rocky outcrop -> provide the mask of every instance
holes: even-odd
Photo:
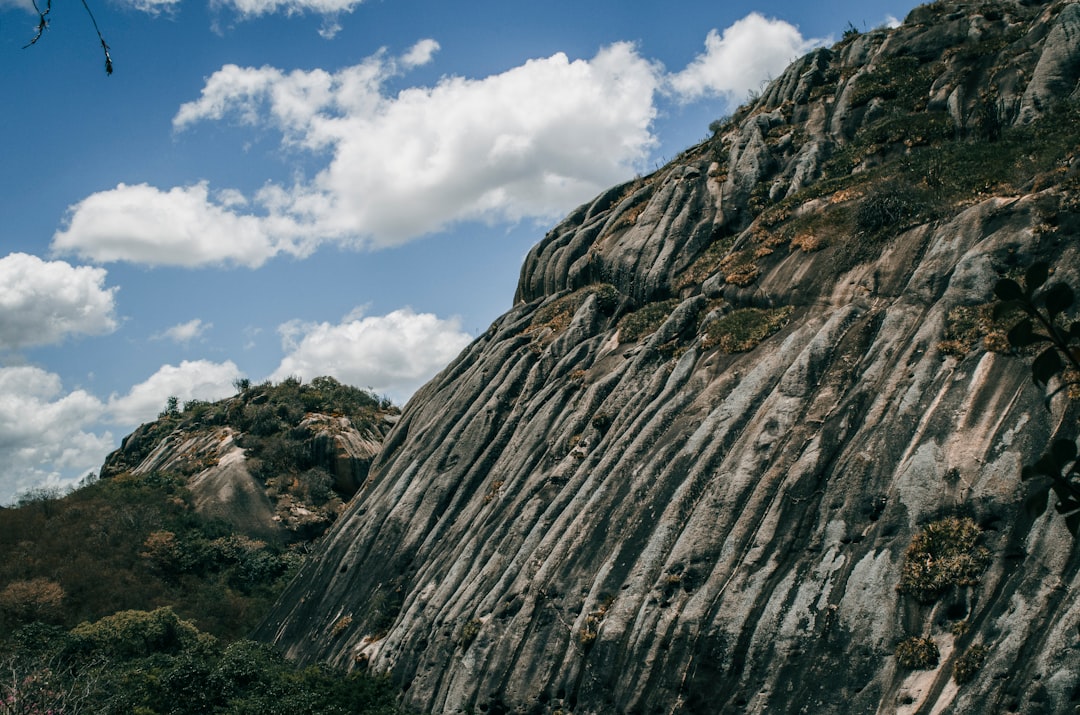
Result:
[[[259,631],[295,657],[387,672],[401,687],[405,703],[424,712],[647,713],[1068,712],[1079,702],[1080,555],[1058,515],[1026,516],[1020,471],[1054,435],[1076,429],[1077,409],[1057,387],[1036,388],[1023,357],[993,351],[1007,344],[989,315],[993,282],[1042,258],[1054,262],[1057,280],[1080,284],[1080,171],[1075,134],[1058,120],[1073,86],[1048,80],[1038,102],[1023,99],[1075,6],[940,2],[915,10],[900,29],[869,32],[800,60],[707,141],[655,174],[611,190],[557,225],[525,258],[514,306],[410,401],[358,493]],[[977,534],[976,569],[930,590],[907,582],[945,557],[910,547],[942,525],[959,523]],[[937,656],[912,659],[911,638]]]
[[[376,421],[355,426],[349,418],[339,414],[307,413],[293,426],[285,426],[291,436],[301,435],[290,447],[270,447],[274,451],[288,455],[285,461],[275,460],[270,468],[257,457],[254,474],[252,459],[242,445],[245,433],[226,424],[198,423],[178,423],[167,417],[145,424],[125,439],[121,448],[108,457],[101,473],[108,478],[127,471],[135,474],[164,473],[184,476],[196,512],[222,521],[245,534],[274,539],[312,539],[321,535],[345,507],[345,503],[365,482],[370,464],[379,452],[382,437],[395,421],[396,414],[383,415]],[[226,407],[234,399],[217,404]]]

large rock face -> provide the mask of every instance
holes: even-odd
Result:
[[[994,281],[1044,257],[1057,265],[1056,278],[1080,284],[1077,112],[1061,103],[1077,93],[1077,5],[939,3],[918,9],[897,30],[869,32],[801,59],[706,142],[656,174],[612,190],[574,213],[537,244],[523,265],[515,306],[411,401],[372,467],[370,485],[357,495],[261,629],[295,657],[386,671],[402,686],[404,702],[424,712],[654,713],[1072,712],[1080,702],[1080,554],[1058,514],[1025,517],[1020,471],[1058,431],[1075,434],[1077,411],[1060,390],[1035,388],[1025,358],[987,350],[1007,345],[988,308]],[[922,554],[904,571],[909,545],[928,525],[975,524],[973,572],[929,592],[898,588],[906,574],[944,557]],[[913,670],[898,643],[929,638],[940,653]]]

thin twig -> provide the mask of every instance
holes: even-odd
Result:
[[[113,63],[111,58],[110,49],[101,32],[87,0],[81,0],[83,6],[90,18],[103,50],[105,58],[105,68],[107,75],[111,75],[113,71]],[[23,50],[34,45],[40,40],[49,24],[48,16],[51,11],[51,0],[47,0],[46,8],[43,13],[38,6],[36,0],[31,0],[34,10],[39,14],[39,22],[36,28],[36,33],[30,42],[23,46]]]
[[[23,46],[23,50],[35,44],[41,37],[48,25],[47,15],[51,12],[51,0],[48,0],[46,10],[42,13],[37,4],[36,0],[32,0],[33,7],[39,16],[39,23],[36,29],[37,31],[35,36],[28,44]]]
[[[91,20],[97,34],[105,56],[105,67],[107,75],[111,75],[113,71],[113,67],[110,53],[110,49],[105,40],[99,28],[95,18],[86,0],[81,0],[83,5],[87,12]]]

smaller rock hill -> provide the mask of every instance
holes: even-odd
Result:
[[[321,535],[367,478],[369,466],[379,450],[383,438],[396,421],[399,411],[387,401],[328,377],[318,377],[306,384],[292,377],[277,385],[240,383],[239,395],[213,403],[195,400],[179,405],[171,400],[157,420],[140,426],[107,458],[100,472],[103,480],[128,472],[137,475],[159,472],[181,475],[193,496],[195,508],[201,515],[222,520],[237,530],[254,536],[308,541]]]

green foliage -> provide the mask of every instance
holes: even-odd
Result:
[[[750,308],[737,309],[707,324],[702,342],[703,349],[717,348],[724,353],[745,352],[751,350],[768,337],[786,325],[794,309],[790,306],[772,309]]]
[[[620,342],[634,342],[656,331],[660,326],[671,314],[679,304],[679,299],[670,299],[663,301],[648,303],[637,310],[624,316],[619,320],[618,327]]]
[[[931,638],[912,637],[900,642],[896,647],[895,654],[899,666],[906,669],[919,670],[932,669],[938,665],[940,657],[938,647]]]
[[[680,290],[688,286],[702,283],[719,269],[722,262],[731,250],[735,240],[736,236],[732,235],[722,236],[717,235],[701,255],[697,257],[689,267],[680,273],[675,282],[675,289]]]
[[[950,310],[946,317],[944,340],[938,346],[946,354],[962,357],[980,344],[986,351],[1007,352],[1009,348],[1006,333],[1011,322],[1017,315],[1013,312],[1009,312],[1002,316],[995,317],[993,304],[986,303],[976,305],[958,306]]]
[[[251,630],[299,564],[300,552],[277,543],[255,541],[195,513],[181,478],[157,473],[136,476],[129,473],[99,481],[64,496],[34,501],[3,511],[0,525],[0,597],[0,633],[32,619],[41,619],[70,627],[82,621],[98,619],[118,611],[171,605],[178,615],[221,637],[236,637]]]
[[[977,545],[982,531],[971,518],[951,516],[930,523],[914,537],[907,551],[898,592],[912,594],[919,602],[930,603],[954,587],[975,585],[978,581],[978,577],[990,562],[990,553],[983,547]]]
[[[0,639],[0,658],[7,676],[0,683],[0,703],[17,703],[21,713],[95,712],[105,715],[172,715],[357,714],[388,715],[396,712],[394,690],[386,680],[359,673],[347,675],[319,665],[299,669],[270,646],[245,640],[224,644],[180,619],[168,608],[148,612],[129,611],[92,623],[85,623],[70,632],[34,624]]]
[[[134,610],[121,611],[92,623],[83,622],[70,631],[78,650],[93,652],[110,658],[127,659],[148,656],[155,653],[176,653],[199,646],[201,633],[192,623],[180,619],[170,607],[163,607],[150,612]]]
[[[994,311],[999,315],[1020,312],[1025,316],[1007,332],[1008,343],[1017,349],[1047,344],[1032,362],[1032,378],[1036,385],[1045,388],[1055,377],[1062,376],[1065,390],[1071,398],[1080,398],[1080,320],[1069,321],[1065,316],[1074,304],[1074,291],[1065,283],[1054,283],[1044,287],[1050,275],[1049,265],[1038,261],[1028,269],[1022,285],[1009,278],[999,280],[993,290],[999,302]],[[1067,437],[1056,439],[1036,462],[1023,468],[1021,478],[1029,482],[1029,492],[1025,502],[1025,510],[1032,519],[1046,511],[1050,490],[1058,497],[1057,511],[1064,516],[1066,525],[1075,538],[1080,538],[1080,467],[1075,438]]]
[[[954,667],[953,678],[957,684],[963,684],[970,681],[981,668],[984,663],[989,652],[989,649],[982,645],[977,644],[972,646],[962,655],[957,660]]]
[[[177,396],[169,396],[167,400],[166,406],[163,411],[159,413],[158,418],[161,419],[179,418],[180,412],[178,405],[179,401]]]

